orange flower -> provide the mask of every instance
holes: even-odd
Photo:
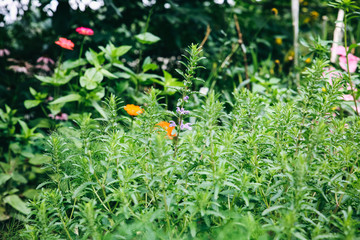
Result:
[[[170,127],[170,123],[163,121],[155,125],[158,125],[164,129],[167,133],[167,137],[168,135],[169,139],[173,139],[174,136],[176,136],[176,134],[172,134],[172,131],[176,128],[174,127]]]
[[[133,104],[127,104],[124,108],[127,113],[132,116],[137,116],[139,114],[143,113],[143,112],[140,106],[137,106]]]
[[[72,41],[65,38],[60,37],[58,41],[55,41],[55,43],[63,48],[70,50],[73,50],[74,44]]]

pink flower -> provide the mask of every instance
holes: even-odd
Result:
[[[61,116],[61,120],[67,121],[68,119],[68,114],[64,113],[62,113]]]
[[[61,115],[58,115],[54,116],[53,114],[49,114],[48,116],[53,119],[57,120],[61,120],[66,121],[68,120],[68,114],[64,113],[61,113]]]
[[[338,46],[334,48],[331,48],[331,51],[335,51],[336,54],[342,56],[346,56],[346,52],[345,47],[341,46]]]
[[[356,70],[358,62],[360,59],[360,58],[359,58],[352,54],[348,54],[349,69],[350,73],[354,73]],[[346,71],[347,71],[347,63],[346,56],[340,56],[339,59],[339,63],[340,67]]]
[[[86,35],[89,36],[94,34],[94,31],[92,29],[83,27],[79,27],[76,29],[76,33],[77,32],[82,35]]]
[[[58,41],[55,41],[55,43],[63,48],[70,50],[73,50],[74,46],[74,43],[72,41],[65,38],[60,37]]]
[[[45,65],[35,65],[35,68],[40,69],[46,72],[50,72],[51,70],[48,65],[43,64]]]
[[[6,56],[10,55],[10,51],[7,49],[0,49],[0,57]]]
[[[45,57],[40,57],[37,59],[37,63],[43,62],[43,63],[47,65],[48,63],[55,64],[55,63],[51,58]]]
[[[343,95],[342,99],[345,101],[353,101],[354,99],[352,95],[350,94],[347,94]]]
[[[357,109],[360,114],[360,106],[358,106]],[[354,109],[355,113],[356,111],[356,107],[354,106],[351,107]]]

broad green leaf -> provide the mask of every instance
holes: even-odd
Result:
[[[85,54],[87,61],[98,69],[101,68],[101,64],[103,64],[104,60],[105,60],[103,54],[105,53],[96,53],[94,50],[90,49],[90,50],[85,53]]]
[[[22,213],[27,215],[28,214],[30,213],[30,210],[22,200],[16,195],[10,195],[8,196],[7,196],[2,200],[6,203],[10,205],[17,210]]]
[[[7,182],[11,177],[11,175],[4,173],[0,173],[0,186]]]
[[[34,90],[31,86],[29,89],[31,94],[34,96],[37,94],[36,90]]]
[[[159,41],[160,39],[160,38],[156,36],[151,33],[147,32],[143,33],[142,33],[135,36],[136,40],[141,43],[144,44],[153,44]]]
[[[95,89],[98,85],[103,79],[103,75],[94,68],[91,68],[86,70],[85,75],[80,78],[80,85],[88,90],[90,90]]]
[[[116,49],[116,56],[119,57],[127,53],[132,47],[133,46],[129,46],[125,45],[126,46],[121,46],[117,48]]]
[[[51,161],[51,157],[41,154],[37,154],[29,160],[29,163],[35,165],[39,165],[50,162]]]
[[[61,68],[64,70],[77,68],[77,67],[85,65],[88,62],[85,59],[81,58],[82,59],[72,60],[68,60],[62,63]]]
[[[24,103],[25,108],[28,109],[38,106],[42,101],[40,100],[25,100]]]
[[[129,82],[127,81],[120,81],[122,82],[118,82],[116,85],[115,89],[118,94],[120,94],[125,91],[128,87],[129,86]]]
[[[76,101],[79,101],[81,98],[82,97],[78,94],[69,94],[69,95],[61,97],[49,103],[51,105],[70,102]]]
[[[23,194],[26,198],[31,199],[33,199],[41,193],[41,191],[39,190],[33,189],[30,189],[26,190]]]
[[[99,112],[104,119],[108,120],[108,117],[104,109],[99,105],[97,101],[93,100],[92,103],[93,107]]]
[[[101,70],[100,68],[100,73],[104,75],[106,77],[111,79],[115,79],[118,77],[107,70],[103,68]]]
[[[19,119],[19,123],[21,127],[24,132],[25,133],[29,132],[29,129],[27,125],[24,121],[20,120]]]
[[[71,71],[69,74],[66,70],[64,71],[59,71],[55,70],[55,72],[54,76],[50,77],[44,76],[35,75],[35,79],[36,78],[44,83],[49,84],[55,86],[60,86],[66,84],[74,77],[78,75],[79,74],[74,71]]]
[[[26,178],[21,174],[17,172],[13,172],[12,175],[12,179],[17,182],[25,184],[28,182]]]
[[[158,69],[158,66],[156,64],[152,63],[151,64],[151,60],[150,57],[147,57],[144,61],[142,66],[142,70],[144,73],[150,70],[154,70]]]
[[[193,221],[189,224],[191,236],[194,238],[195,238],[197,231],[196,233],[196,229],[197,227],[196,222]]]
[[[102,99],[105,95],[105,88],[101,87],[99,87],[97,88],[89,93],[88,92],[87,99],[92,100],[98,101]]]

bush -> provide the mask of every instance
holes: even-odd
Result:
[[[190,130],[181,129],[178,122],[188,118],[181,109],[174,113],[167,111],[158,102],[158,90],[152,89],[147,96],[146,104],[130,121],[118,115],[120,100],[112,95],[107,101],[106,118],[94,119],[87,113],[77,119],[75,128],[61,128],[49,137],[48,152],[52,159],[48,166],[51,171],[51,180],[38,198],[31,203],[31,210],[23,236],[27,239],[56,239],[61,238],[80,239],[138,239],[237,238],[242,235],[244,239],[330,239],[354,239],[360,237],[358,222],[359,218],[358,161],[360,120],[352,116],[341,120],[333,116],[342,84],[341,79],[332,76],[332,85],[328,84],[329,74],[322,71],[328,66],[328,62],[318,59],[305,73],[304,84],[298,97],[287,103],[281,102],[270,106],[269,99],[245,89],[233,92],[232,110],[228,113],[213,91],[201,100],[201,107],[190,112],[190,116],[196,119]],[[176,131],[168,132],[169,127],[156,125],[162,121],[168,121],[177,117]],[[193,93],[187,103],[180,99],[178,106],[189,107],[197,96]],[[188,74],[193,59],[191,55],[186,65]]]

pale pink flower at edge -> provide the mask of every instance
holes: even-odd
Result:
[[[341,46],[338,46],[334,48],[330,48],[332,49],[330,50],[334,52],[334,50],[336,54],[342,56],[346,56],[346,52],[345,47]]]
[[[356,70],[358,62],[360,59],[360,58],[359,58],[352,54],[348,54],[349,69],[350,73],[354,73]],[[339,59],[339,64],[340,66],[343,70],[347,71],[347,63],[346,56],[340,56]]]
[[[338,46],[334,48],[331,48],[331,51],[335,52],[336,54],[340,56],[339,59],[339,64],[342,69],[346,71],[347,71],[347,64],[346,55],[346,51],[345,47],[342,46]],[[358,62],[360,59],[354,55],[350,53],[348,54],[349,68],[350,73],[354,73],[356,70]],[[347,49],[349,49],[348,47]]]

